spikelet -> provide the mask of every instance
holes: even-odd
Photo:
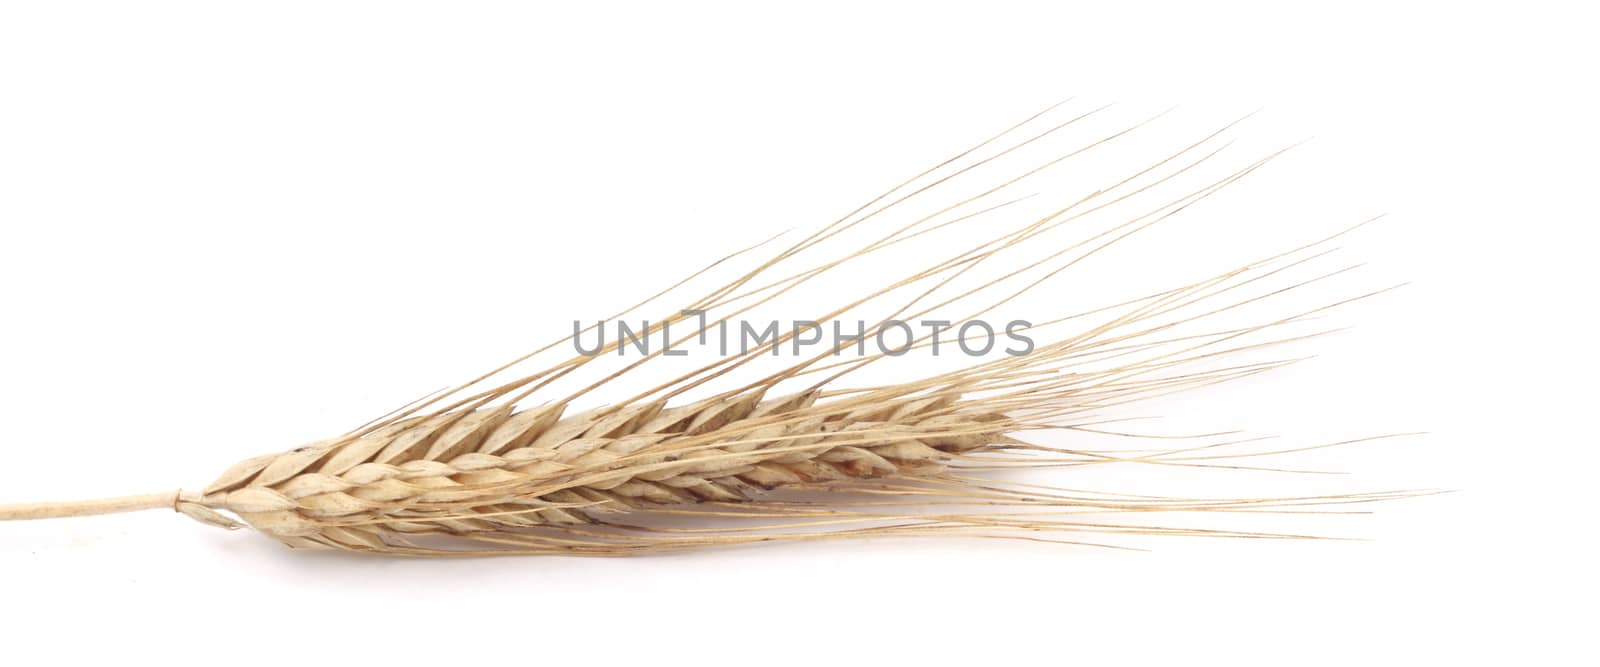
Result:
[[[1003,355],[904,383],[850,386],[851,374],[890,355],[842,359],[829,351],[802,357],[752,382],[694,400],[683,397],[796,341],[792,330],[738,356],[717,360],[609,406],[572,410],[588,390],[549,396],[551,384],[621,350],[624,340],[490,387],[490,380],[528,361],[531,354],[440,396],[413,403],[343,436],[238,463],[202,490],[91,502],[0,507],[0,518],[37,518],[168,506],[213,526],[251,528],[292,547],[409,555],[555,554],[615,556],[757,542],[880,536],[979,536],[1084,543],[1083,533],[1260,537],[1261,533],[1085,519],[1084,514],[1254,511],[1373,501],[1410,495],[1402,492],[1271,499],[1193,499],[1080,492],[1003,481],[987,472],[1129,461],[1198,466],[1250,455],[1198,452],[1233,442],[1128,455],[1036,445],[1024,434],[1049,431],[1091,432],[1104,411],[1127,403],[1260,374],[1293,361],[1228,362],[1240,355],[1315,336],[1271,334],[1373,292],[1248,324],[1190,330],[1232,312],[1343,272],[1285,282],[1287,273],[1324,255],[1339,234],[1186,284],[1027,327],[1041,341],[1025,354]],[[867,330],[870,336],[892,319],[926,317],[960,298],[995,289],[990,308],[1043,285],[1067,267],[1188,208],[1269,162],[1275,153],[1143,210],[1089,238],[1063,244],[1048,233],[1103,208],[1136,206],[1140,195],[1211,159],[1219,131],[1066,207],[846,301],[821,321],[884,295],[909,294],[916,298]],[[690,303],[666,311],[642,333],[649,337],[693,326],[696,317],[733,318],[830,272],[940,227],[978,218],[1007,204],[966,212],[1022,178],[1013,178],[876,238],[852,252],[800,270],[790,269],[797,256],[938,186],[1085,118],[1086,113],[1015,140],[1054,106],[902,184]],[[958,278],[1004,252],[1058,243],[1050,255],[944,299]],[[636,367],[661,358],[660,349],[599,382],[628,384]],[[1134,130],[1134,125],[1029,172],[1026,176]],[[707,273],[702,271],[627,311],[631,312]],[[980,152],[1005,139],[1012,145],[984,158]],[[1064,325],[1079,327],[1068,334],[1043,338]],[[706,333],[704,318],[685,338]],[[764,243],[724,259],[755,253]],[[913,350],[933,344],[918,336]]]

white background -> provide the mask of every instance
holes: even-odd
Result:
[[[784,546],[634,559],[388,560],[290,552],[260,536],[214,530],[163,512],[0,526],[0,639],[12,664],[328,664],[336,660],[467,665],[503,660],[532,664],[802,664],[921,660],[938,663],[1228,664],[1593,663],[1592,477],[1594,469],[1593,234],[1596,141],[1592,21],[1575,3],[1327,3],[1058,3],[705,5],[678,3],[88,3],[12,3],[0,8],[0,395],[8,428],[0,443],[0,503],[198,488],[235,460],[321,438],[519,353],[715,257],[788,228],[823,224],[907,176],[1067,95],[1128,121],[1173,104],[1190,129],[1265,106],[1238,134],[1270,145],[1316,136],[1235,197],[1249,214],[1228,223],[1321,230],[1388,213],[1347,247],[1383,280],[1414,284],[1342,316],[1355,330],[1316,343],[1317,360],[1282,373],[1162,403],[1160,413],[1316,440],[1423,429],[1430,435],[1365,448],[1343,459],[1351,488],[1450,488],[1458,493],[1384,505],[1373,515],[1307,523],[1367,542],[1156,541],[1147,553],[986,542],[879,542]],[[1226,252],[1244,233],[1168,250],[1175,256]],[[1131,257],[1143,271],[1161,271],[1169,256]]]

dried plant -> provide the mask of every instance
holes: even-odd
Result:
[[[1320,333],[1282,333],[1332,308],[1373,295],[1362,294],[1240,325],[1223,325],[1227,317],[1345,272],[1345,268],[1290,279],[1325,256],[1342,233],[1183,284],[1026,327],[1042,340],[1029,354],[1001,356],[903,383],[851,386],[859,371],[892,355],[838,356],[831,349],[784,361],[769,353],[797,337],[793,330],[742,354],[719,359],[657,384],[636,382],[638,367],[664,360],[661,348],[574,390],[556,392],[556,384],[595,364],[617,363],[624,339],[532,372],[515,370],[571,341],[559,341],[440,395],[415,402],[340,437],[238,463],[200,492],[181,491],[109,500],[0,507],[0,518],[24,520],[166,507],[230,530],[245,525],[293,547],[411,555],[554,554],[615,556],[757,542],[887,536],[983,536],[1080,543],[1090,534],[1130,534],[1294,537],[1282,534],[1170,526],[1108,517],[1159,514],[1288,511],[1401,497],[1409,492],[1266,498],[1205,499],[1085,492],[1003,480],[1010,470],[1131,462],[1186,467],[1241,467],[1239,459],[1306,449],[1239,452],[1243,439],[1133,452],[1047,447],[1036,434],[1110,434],[1106,411],[1137,401],[1264,373],[1294,360],[1233,361]],[[1268,155],[1150,204],[1141,203],[1216,158],[1222,129],[1082,197],[847,299],[812,321],[827,321],[886,298],[902,303],[867,329],[870,336],[890,320],[915,320],[977,302],[970,319],[1049,286],[1070,267],[1176,215],[1250,174],[1280,154]],[[981,219],[1020,200],[990,203],[1025,178],[1126,135],[1150,121],[1121,129],[954,202],[938,202],[912,221],[878,231],[871,224],[912,203],[922,204],[955,180],[1089,117],[1094,111],[1048,125],[1054,106],[929,169],[679,308],[666,309],[641,333],[664,337],[674,325],[683,343],[705,333],[705,317],[729,320],[909,241]],[[621,313],[640,312],[736,258],[748,258],[774,239],[724,259]],[[803,262],[806,253],[846,233],[867,233],[868,239],[824,261]],[[584,412],[569,409],[600,388],[621,385],[632,397]],[[1112,214],[1118,219],[1062,242],[1053,232]],[[716,386],[758,363],[779,366],[719,392]],[[1019,248],[1046,251],[1026,262],[1011,258]],[[978,269],[998,266],[1000,275],[978,279]]]

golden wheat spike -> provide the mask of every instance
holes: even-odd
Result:
[[[1347,267],[1293,280],[1286,276],[1325,256],[1339,234],[1145,296],[1025,326],[1031,349],[902,383],[848,386],[852,374],[892,356],[886,352],[842,359],[830,349],[797,359],[749,382],[691,401],[684,397],[765,360],[786,344],[799,351],[799,328],[662,382],[634,384],[632,371],[664,359],[662,348],[573,391],[555,396],[555,384],[624,349],[622,339],[493,386],[490,380],[560,343],[550,345],[447,392],[400,408],[345,435],[235,464],[204,489],[91,501],[0,506],[0,519],[40,519],[162,508],[229,529],[247,526],[291,546],[405,555],[560,554],[612,556],[755,542],[882,536],[980,536],[1087,544],[1077,533],[1262,537],[1265,533],[1093,520],[1087,514],[1293,511],[1402,497],[1405,492],[1286,498],[1206,499],[1094,493],[996,480],[992,471],[1133,462],[1171,466],[1246,468],[1233,460],[1276,452],[1216,452],[1253,441],[1246,439],[1144,452],[1102,452],[1030,443],[1032,432],[1102,433],[1103,412],[1119,405],[1252,376],[1295,360],[1228,361],[1239,355],[1320,335],[1277,333],[1366,294],[1300,312],[1275,313],[1246,324],[1223,324],[1228,316],[1344,273]],[[1044,285],[1078,263],[1175,216],[1252,173],[1282,153],[1268,155],[1148,205],[1143,200],[1217,157],[1213,143],[1230,125],[1045,215],[933,260],[898,279],[865,288],[809,321],[825,322],[883,297],[905,302],[862,331],[872,336],[899,319],[916,320],[979,301],[954,322],[974,319]],[[869,223],[909,201],[923,202],[938,187],[1092,116],[1092,110],[1015,139],[1055,110],[1054,106],[921,173],[702,296],[651,321],[638,333],[680,343],[707,333],[706,313],[724,322],[910,240],[981,219],[1016,202],[1009,189],[1037,173],[1126,136],[1154,118],[1092,140],[1034,168],[990,183],[977,195],[931,206],[935,211],[879,234],[850,252],[797,269],[798,258],[849,231],[873,231]],[[1065,242],[1052,233],[1102,211],[1121,211],[1122,222]],[[589,393],[615,383],[627,388],[630,399],[586,411],[569,410]],[[634,312],[705,274],[709,267],[623,312]],[[964,282],[978,266],[1004,265],[1001,276]],[[1041,257],[1005,263],[1025,247],[1049,250]],[[908,339],[907,351],[938,344],[926,335]]]

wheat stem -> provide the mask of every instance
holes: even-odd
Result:
[[[88,500],[0,505],[0,520],[26,520],[60,518],[97,515],[157,509],[175,509],[180,492],[175,490],[166,492]]]

